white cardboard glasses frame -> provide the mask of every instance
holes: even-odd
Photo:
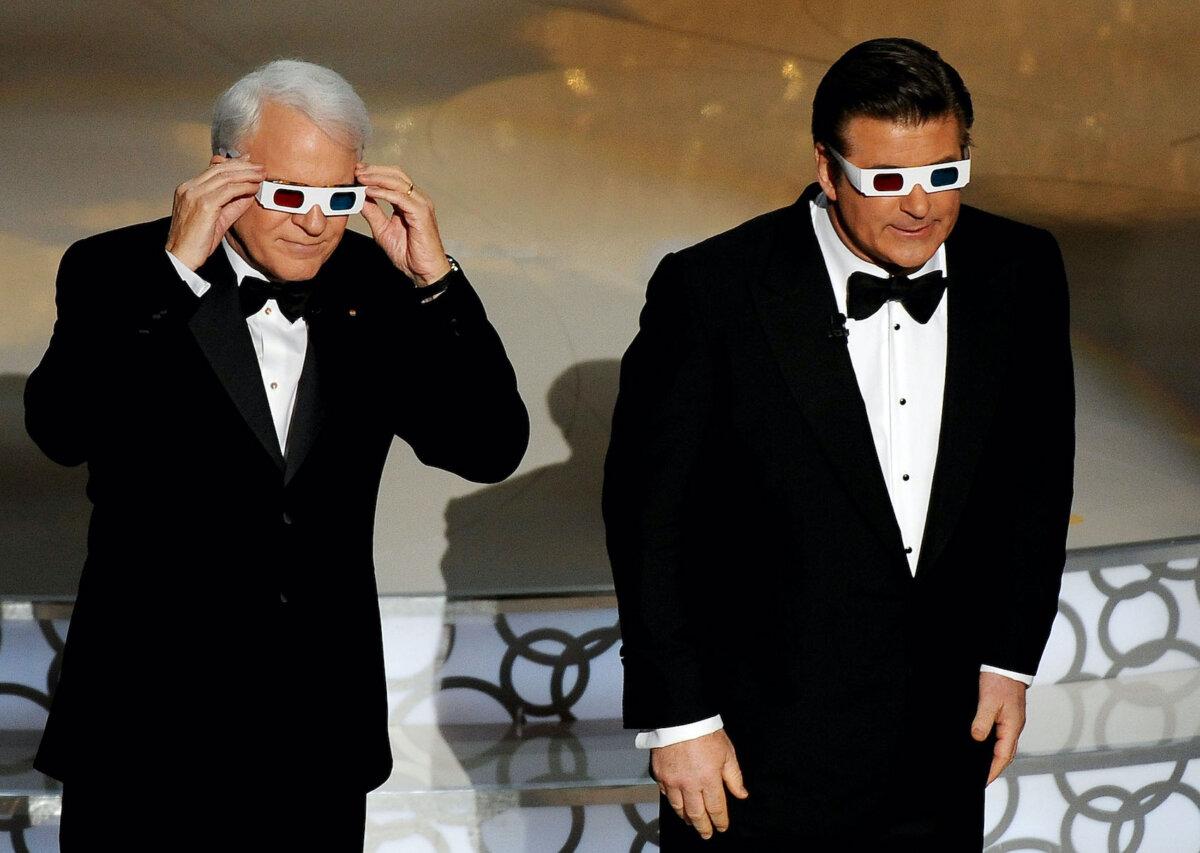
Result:
[[[959,189],[967,185],[970,179],[970,157],[958,161],[904,168],[862,169],[851,163],[832,147],[826,146],[826,150],[834,157],[841,166],[852,186],[865,196],[907,196],[918,183],[928,193]]]
[[[307,214],[313,206],[318,206],[326,216],[347,216],[360,212],[365,202],[365,186],[317,187],[263,181],[255,197],[263,208],[297,214]]]

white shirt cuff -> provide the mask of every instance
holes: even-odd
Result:
[[[694,723],[651,730],[645,730],[638,733],[635,738],[635,747],[639,749],[647,749],[663,747],[700,737],[722,729],[723,723],[720,714]]]
[[[197,297],[203,296],[207,291],[211,285],[196,273],[185,265],[169,251],[166,251],[167,256],[173,265],[180,277],[189,287]]]
[[[1021,682],[1027,685],[1031,685],[1033,680],[1033,676],[986,665],[982,665],[980,671],[996,674]]]

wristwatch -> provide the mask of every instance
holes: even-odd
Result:
[[[433,282],[423,285],[414,284],[414,293],[418,298],[419,304],[425,304],[434,300],[443,294],[448,287],[446,280],[452,273],[461,272],[461,267],[453,257],[447,254],[446,258],[450,266],[450,270],[440,278]]]

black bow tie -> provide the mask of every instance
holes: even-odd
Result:
[[[261,310],[268,299],[274,299],[285,317],[292,323],[304,315],[305,309],[312,291],[311,282],[269,282],[253,276],[245,276],[239,287],[239,299],[243,315],[249,317]]]
[[[922,324],[927,323],[937,308],[948,284],[941,271],[934,271],[913,279],[900,275],[892,275],[887,278],[881,278],[861,271],[852,273],[848,280],[847,308],[849,317],[859,322],[873,315],[888,301],[898,300],[913,319]]]

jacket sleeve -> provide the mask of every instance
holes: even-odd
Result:
[[[40,363],[27,380],[24,397],[26,429],[33,440],[49,458],[63,465],[79,465],[89,459],[89,423],[94,414],[98,389],[99,329],[101,324],[96,283],[90,277],[78,243],[67,250],[60,263],[56,285],[57,315],[50,343]]]
[[[714,407],[713,358],[685,263],[678,256],[666,255],[649,283],[639,331],[623,358],[610,445],[606,459],[603,504],[607,544],[617,593],[623,642],[624,688],[624,721],[627,728],[654,729],[690,723],[718,715],[707,689],[703,644],[690,599],[701,581],[688,569],[687,540],[689,483],[702,465],[703,447]]]
[[[1020,342],[1014,344],[1019,369],[1011,372],[1004,409],[1010,416],[1003,421],[1003,439],[1009,453],[1008,472],[1021,472],[1019,492],[1015,492],[1008,511],[1009,527],[1007,546],[999,549],[1005,561],[998,567],[999,586],[984,640],[983,657],[985,664],[1021,673],[1035,673],[1055,620],[1066,554],[1066,541],[1072,501],[1075,445],[1075,400],[1072,356],[1070,347],[1068,286],[1061,253],[1053,236],[1041,231],[1041,244],[1031,259],[1031,272],[1021,285],[1037,299],[1040,310],[1022,312]]]
[[[503,480],[516,469],[524,455],[529,441],[529,418],[519,393],[515,374],[499,336],[487,318],[483,304],[461,271],[450,272],[445,291],[429,304],[411,304],[402,333],[407,339],[403,349],[408,363],[398,365],[415,393],[397,401],[393,416],[394,432],[409,443],[422,463],[447,470],[474,482],[494,483]]]

